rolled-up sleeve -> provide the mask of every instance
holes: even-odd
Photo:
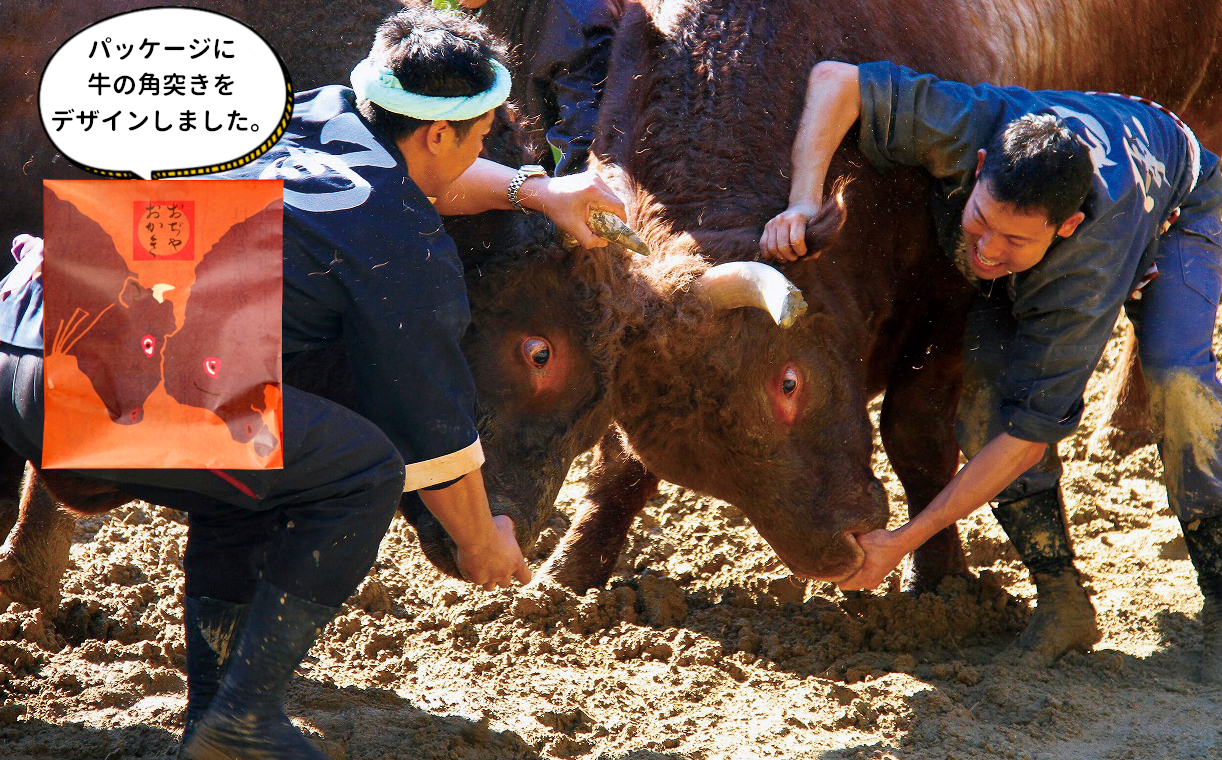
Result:
[[[974,88],[962,83],[943,81],[932,75],[919,75],[909,69],[887,62],[863,64],[858,67],[861,101],[859,147],[877,169],[886,170],[898,165],[920,166],[938,178],[961,182],[975,167],[976,153],[1007,120],[1007,104],[1003,88],[984,86]]]

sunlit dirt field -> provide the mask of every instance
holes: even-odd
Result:
[[[1121,459],[1087,445],[1103,391],[1097,373],[1086,427],[1064,446],[1069,523],[1106,635],[1094,653],[1069,655],[1049,671],[992,664],[1028,618],[1033,588],[987,509],[963,524],[976,581],[947,582],[939,593],[914,598],[899,590],[847,598],[828,585],[794,581],[737,509],[668,485],[639,522],[610,586],[578,597],[554,587],[486,593],[440,576],[421,558],[411,528],[398,519],[384,542],[375,571],[315,646],[289,696],[289,710],[338,760],[580,758],[640,760],[792,758],[1079,758],[1222,758],[1221,691],[1201,689],[1190,677],[1199,646],[1201,599],[1176,521],[1168,511],[1153,446]],[[181,633],[182,551],[186,527],[173,511],[135,504],[110,516],[80,522],[60,612],[52,617],[20,609],[0,615],[0,758],[172,758],[185,704]],[[584,459],[561,494],[561,513],[532,555],[535,567],[556,542],[583,491]],[[898,483],[881,458],[877,466],[899,515],[905,510]]]

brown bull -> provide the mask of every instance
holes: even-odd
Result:
[[[961,326],[966,294],[934,241],[925,179],[907,171],[878,176],[850,144],[842,146],[828,176],[850,176],[845,227],[829,240],[827,224],[807,237],[824,255],[783,268],[810,303],[806,315],[785,331],[759,312],[709,312],[708,288],[694,274],[711,263],[754,259],[762,224],[787,205],[789,150],[803,102],[805,74],[817,60],[891,60],[953,79],[1023,85],[1032,88],[1095,89],[1145,93],[1183,114],[1215,150],[1222,139],[1222,58],[1214,51],[1222,23],[1222,2],[1203,0],[1170,7],[1152,0],[1132,0],[1119,15],[1116,3],[1103,0],[1066,4],[1030,0],[991,4],[953,2],[679,0],[627,13],[619,30],[597,148],[604,172],[624,191],[633,225],[666,259],[640,270],[647,279],[686,270],[668,304],[628,350],[615,375],[616,418],[628,438],[605,440],[589,501],[543,572],[576,589],[605,583],[632,522],[660,478],[724,499],[740,507],[796,574],[836,580],[855,572],[861,554],[848,535],[881,526],[888,515],[872,470],[867,400],[884,390],[881,438],[914,512],[924,507],[955,472],[958,453],[951,429],[959,388]],[[932,539],[915,559],[916,582],[928,586],[965,565],[953,528]]]
[[[260,250],[270,253],[265,239],[278,237],[282,222],[283,204],[278,198],[273,204],[232,227],[204,256],[196,268],[191,297],[187,299],[183,326],[167,341],[162,369],[166,393],[181,404],[209,410],[221,418],[235,442],[251,444],[258,456],[268,456],[280,443],[264,421],[266,387],[280,388],[279,336],[280,332],[280,257],[251,257],[249,251]]]
[[[466,270],[473,322],[463,343],[480,398],[478,425],[487,460],[483,469],[493,513],[512,516],[522,548],[529,548],[551,516],[554,502],[572,461],[598,441],[610,422],[609,378],[621,344],[614,320],[629,297],[624,288],[634,282],[626,270],[627,252],[615,245],[612,255],[589,255],[560,246],[551,223],[539,215],[497,211],[448,221],[446,226],[455,239]],[[0,548],[0,608],[12,599],[34,607],[54,608],[59,600],[59,580],[67,564],[74,520],[72,513],[96,514],[124,504],[129,497],[93,480],[62,477],[50,470],[35,478],[33,469],[22,488],[19,508],[0,510],[0,535],[9,537]],[[284,366],[284,383],[351,405],[353,396],[344,347],[338,344],[319,351],[299,354]],[[452,542],[414,494],[407,494],[400,507],[416,526],[423,551],[441,570],[457,576]],[[485,155],[511,165],[524,162],[529,155],[515,126],[503,112],[485,142]],[[15,493],[24,462],[0,445],[0,482],[11,482]],[[59,509],[51,491],[73,510]]]

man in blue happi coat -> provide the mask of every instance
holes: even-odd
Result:
[[[854,124],[860,122],[859,147],[877,169],[903,164],[923,168],[934,178],[933,209],[941,245],[981,291],[969,317],[965,348],[964,392],[956,428],[961,447],[971,459],[925,510],[895,531],[880,530],[857,537],[865,555],[859,571],[839,584],[844,589],[874,589],[908,552],[992,499],[995,514],[1034,577],[1040,602],[1017,648],[1028,663],[1049,663],[1071,648],[1087,649],[1100,639],[1094,611],[1076,570],[1064,520],[1056,445],[1080,424],[1085,387],[1123,306],[1135,326],[1171,508],[1179,518],[1205,601],[1202,613],[1206,647],[1200,674],[1205,681],[1222,683],[1222,394],[1210,345],[1222,281],[1222,190],[1217,157],[1204,150],[1187,126],[1158,104],[1121,95],[1027,90],[948,82],[885,62],[859,66],[822,61],[811,72],[802,122],[793,149],[794,176],[787,210],[768,222],[760,242],[766,256],[791,262],[806,253],[805,228],[820,206],[831,155]]]
[[[470,319],[461,263],[439,215],[525,207],[542,210],[586,247],[604,246],[584,222],[592,209],[624,214],[623,204],[590,174],[551,179],[536,167],[510,168],[477,158],[490,125],[511,87],[497,41],[474,20],[410,7],[381,24],[369,57],[353,71],[353,88],[331,86],[299,94],[286,135],[263,156],[224,177],[284,180],[283,350],[287,357],[340,340],[347,346],[356,390],[355,411],[292,387],[284,387],[284,470],[248,471],[170,470],[93,470],[76,473],[112,484],[127,494],[188,512],[189,532],[184,561],[188,691],[187,722],[180,758],[324,759],[324,753],[288,721],[281,702],[291,675],[322,629],[367,573],[402,493],[416,490],[457,545],[456,562],[468,581],[489,589],[530,579],[509,517],[491,515],[480,472],[483,457],[476,428],[473,381],[458,343]],[[41,284],[35,265],[19,266],[0,288],[0,383],[9,402],[0,405],[0,437],[27,460],[41,462],[43,414]],[[42,248],[26,238],[20,250],[35,256]]]

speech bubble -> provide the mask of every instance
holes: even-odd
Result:
[[[161,7],[121,13],[91,25],[64,42],[46,65],[39,87],[39,108],[43,127],[58,150],[78,167],[106,177],[156,179],[193,176],[232,169],[257,158],[282,136],[292,113],[292,87],[287,69],[275,51],[252,28],[220,13],[193,8]]]

